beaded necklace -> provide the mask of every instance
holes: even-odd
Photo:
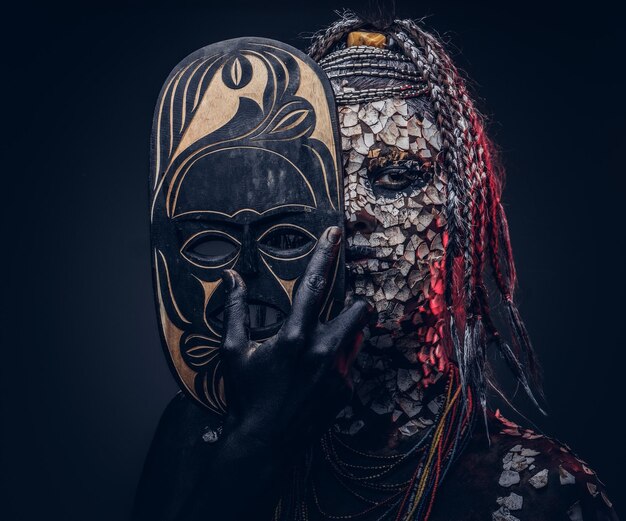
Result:
[[[316,480],[310,464],[295,468],[289,489],[282,497],[275,511],[274,520],[305,521],[312,519],[345,520],[357,520],[365,519],[407,521],[413,520],[428,521],[438,488],[447,472],[470,438],[475,414],[473,398],[469,388],[464,400],[458,368],[450,363],[445,391],[445,401],[434,423],[419,441],[403,454],[384,455],[366,452],[352,447],[336,432],[328,431],[321,438],[318,449],[322,459],[316,463],[324,466],[339,487],[331,490],[346,492],[361,508],[353,512],[333,513],[325,505],[320,493],[320,483]]]

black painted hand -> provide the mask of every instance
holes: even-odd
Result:
[[[335,319],[323,324],[319,317],[327,291],[329,274],[336,260],[341,240],[340,228],[330,227],[321,237],[295,296],[291,312],[277,335],[261,344],[250,340],[248,308],[244,280],[234,271],[225,271],[225,278],[230,287],[225,310],[225,327],[222,347],[225,381],[225,389],[229,412],[225,424],[226,430],[235,430],[258,442],[287,450],[301,447],[328,427],[337,413],[347,402],[352,391],[349,375],[349,368],[357,353],[360,333],[366,322],[367,306],[363,300],[350,303]]]

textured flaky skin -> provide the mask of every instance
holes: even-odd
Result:
[[[517,425],[499,416],[489,414],[488,420],[490,432],[488,443],[483,429],[477,429],[469,445],[444,482],[430,520],[435,521],[479,521],[492,519],[496,521],[617,521],[618,517],[607,494],[605,487],[594,471],[573,453],[569,447],[555,440]],[[519,482],[511,485],[503,480],[503,472],[510,468],[519,469]],[[523,452],[532,456],[516,458],[511,468],[510,455],[519,455]],[[517,499],[514,511],[506,506],[511,496]],[[545,480],[538,480],[538,476],[546,475]]]
[[[343,17],[313,38],[308,54],[316,61],[322,60],[335,50],[352,30],[381,30],[393,42],[396,49],[413,62],[429,92],[428,96],[441,138],[440,158],[447,180],[445,214],[448,234],[445,268],[445,302],[447,310],[446,344],[457,360],[463,380],[473,388],[485,410],[488,385],[497,386],[497,382],[486,380],[488,365],[485,351],[488,344],[494,344],[508,363],[515,377],[535,402],[542,396],[538,383],[539,371],[532,346],[514,301],[516,275],[505,213],[501,201],[503,174],[492,145],[485,132],[483,121],[470,96],[464,79],[455,66],[440,40],[413,20],[386,19],[373,26],[365,17],[346,12]],[[493,277],[495,288],[504,305],[508,326],[508,336],[495,325],[487,288],[487,275]]]

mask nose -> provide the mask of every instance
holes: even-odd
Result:
[[[241,247],[240,261],[239,262],[238,270],[241,275],[255,275],[259,273],[259,255],[256,243],[251,233],[248,225],[244,225],[243,241]]]
[[[375,217],[363,209],[360,209],[349,214],[345,225],[347,230],[352,233],[371,234],[376,228],[377,221]]]

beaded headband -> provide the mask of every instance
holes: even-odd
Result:
[[[361,76],[400,80],[407,83],[379,88],[353,89],[344,86],[341,91],[336,93],[336,101],[338,105],[374,101],[391,97],[404,98],[416,97],[428,92],[427,86],[420,82],[421,76],[412,62],[403,55],[384,48],[367,45],[352,45],[332,53],[318,62],[330,79],[340,80],[348,77]]]
[[[344,88],[342,92],[335,95],[337,105],[345,105],[371,102],[383,99],[392,98],[399,98],[404,99],[417,97],[421,95],[426,94],[429,90],[427,86],[423,86],[411,84],[407,84],[398,86],[379,88],[362,89],[358,90],[349,88]]]

